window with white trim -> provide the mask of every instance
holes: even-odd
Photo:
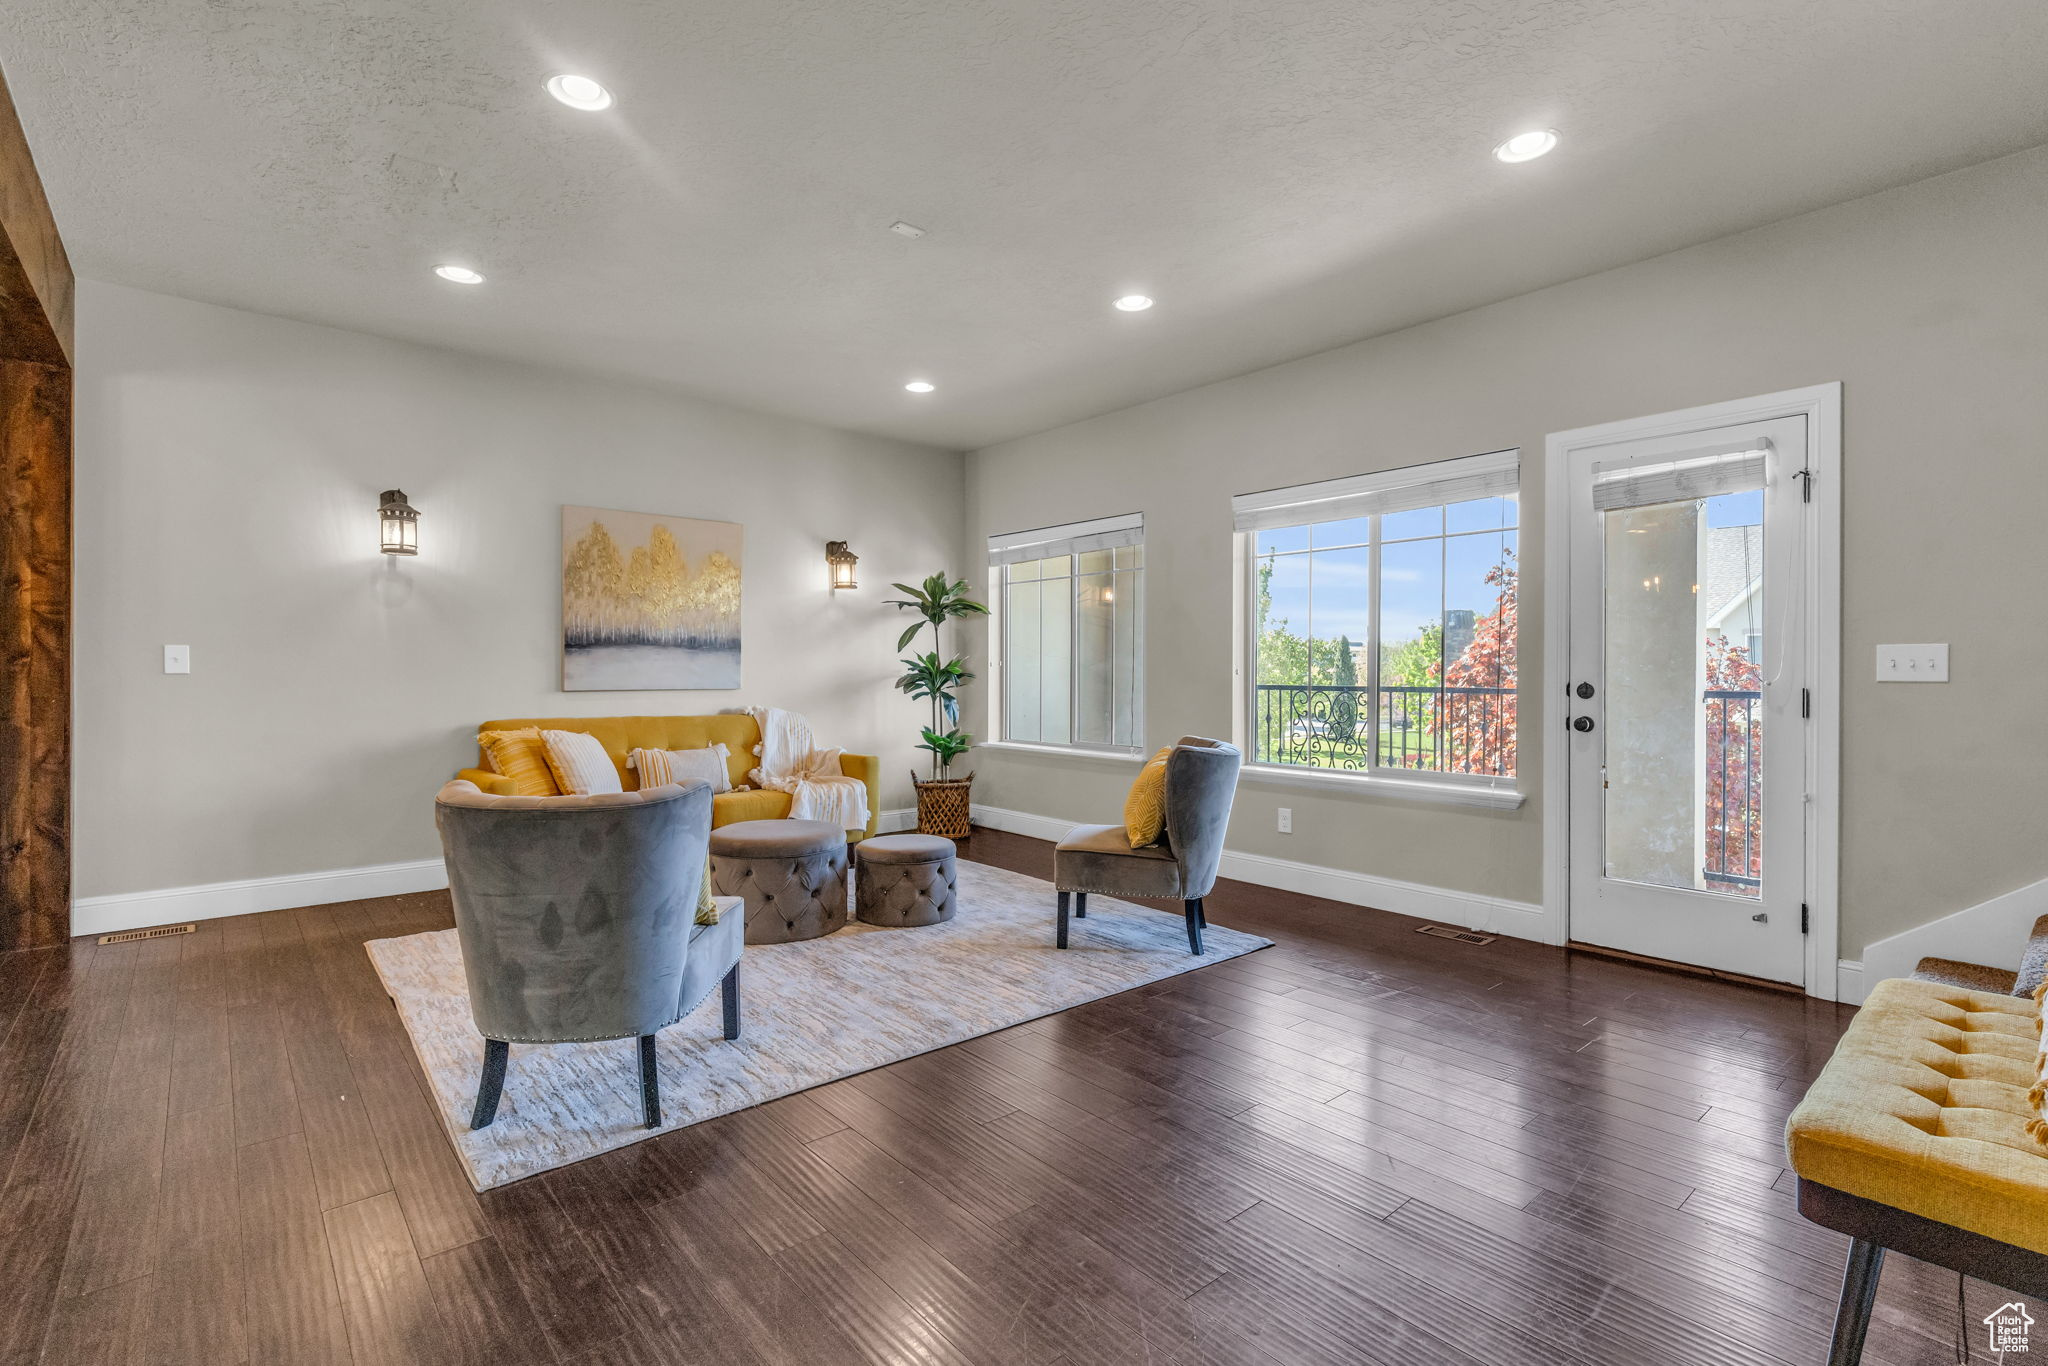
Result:
[[[1516,767],[1518,452],[1509,451],[1240,496],[1233,500],[1233,520],[1247,551],[1246,753],[1251,763],[1512,788]]]
[[[1002,741],[1121,751],[1136,750],[1142,734],[1143,521],[1138,513],[990,537],[989,556],[998,609],[993,644]]]

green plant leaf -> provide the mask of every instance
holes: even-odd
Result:
[[[906,648],[923,628],[923,623],[913,623],[903,631],[895,648],[900,651]]]

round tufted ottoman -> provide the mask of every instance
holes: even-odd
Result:
[[[719,827],[710,832],[711,882],[714,895],[741,897],[745,905],[745,943],[760,944],[808,940],[833,933],[847,923],[847,848],[845,832],[825,822],[793,820],[756,820]]]
[[[927,926],[951,919],[957,905],[955,847],[951,840],[936,836],[906,833],[868,838],[855,846],[858,867],[856,881],[856,917],[865,924],[893,927]]]

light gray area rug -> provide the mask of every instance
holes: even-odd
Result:
[[[1048,882],[963,859],[959,865],[960,910],[945,925],[885,930],[855,923],[827,938],[793,944],[748,946],[741,963],[742,1039],[724,1041],[717,995],[657,1037],[665,1130],[642,1128],[634,1042],[513,1046],[499,1117],[480,1133],[467,1128],[484,1048],[471,1018],[457,934],[453,929],[367,942],[367,950],[412,1039],[446,1130],[476,1189],[488,1189],[685,1126],[1256,950],[1272,941],[1214,925],[1206,930],[1204,956],[1189,953],[1182,918],[1105,897],[1090,897],[1088,919],[1075,921],[1068,951],[1054,949],[1055,895]]]

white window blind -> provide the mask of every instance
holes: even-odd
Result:
[[[990,565],[1005,565],[1026,562],[1056,556],[1139,545],[1143,542],[1143,514],[1134,513],[990,536],[988,543]]]
[[[1764,488],[1771,443],[1764,441],[1736,450],[1707,450],[1646,462],[1594,466],[1593,505],[1600,511],[1660,505]]]
[[[1519,488],[1519,452],[1510,450],[1304,485],[1239,495],[1231,500],[1235,529],[1249,531],[1347,519],[1502,496],[1516,496]]]

